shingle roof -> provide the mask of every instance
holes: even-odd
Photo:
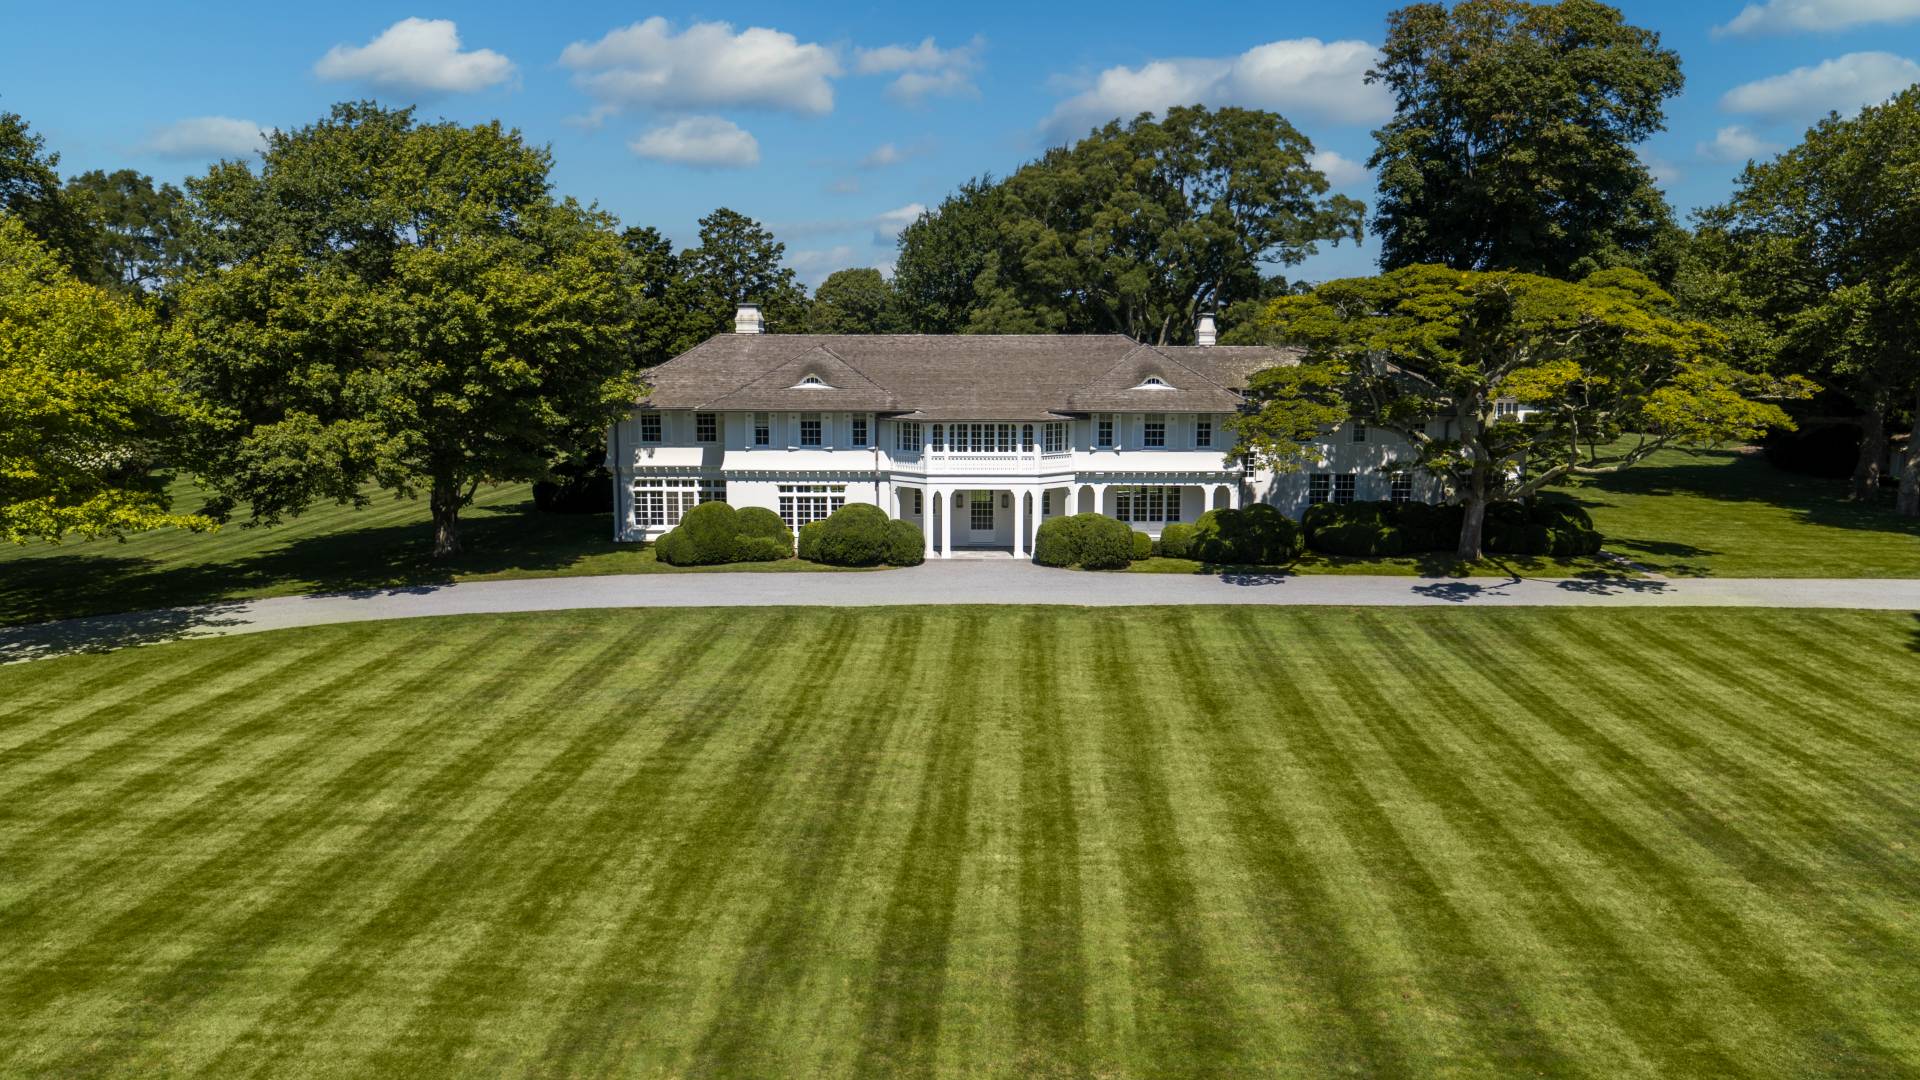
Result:
[[[645,373],[652,390],[641,407],[668,409],[807,409],[891,412],[924,419],[1041,419],[1087,411],[1227,412],[1237,408],[1248,376],[1264,367],[1297,362],[1298,350],[1239,346],[1152,348],[1122,335],[866,335],[720,334]],[[810,373],[835,389],[791,389]],[[1135,389],[1149,374],[1163,379],[1173,390]]]

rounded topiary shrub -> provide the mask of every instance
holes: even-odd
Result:
[[[1124,523],[1096,513],[1083,513],[1046,520],[1037,532],[1033,559],[1040,565],[1059,567],[1077,567],[1092,570],[1125,568],[1133,559],[1133,531]]]
[[[799,558],[806,561],[819,562],[819,542],[825,530],[825,520],[818,520],[804,525],[798,530],[797,553]]]
[[[711,565],[734,561],[735,541],[738,534],[738,515],[734,508],[724,502],[706,502],[696,506],[682,517],[680,524],[657,543],[656,550],[659,560],[678,566]]]
[[[736,537],[732,562],[762,562],[777,561],[789,558],[793,555],[790,540],[776,540],[768,537],[740,535]]]
[[[763,507],[745,507],[737,511],[737,535],[744,539],[764,539],[778,545],[781,551],[780,558],[791,557],[794,553],[794,539],[793,532],[774,511]]]
[[[885,563],[899,567],[920,565],[924,561],[925,539],[920,529],[909,521],[896,519],[889,522],[887,529]]]
[[[1190,559],[1195,530],[1194,525],[1183,523],[1173,523],[1163,527],[1160,541],[1161,555],[1171,558]]]
[[[1153,551],[1153,541],[1149,534],[1141,531],[1134,531],[1132,535],[1132,561],[1141,561],[1152,557]]]
[[[825,521],[808,525],[807,530],[819,526],[813,542],[806,546],[812,553],[802,556],[823,564],[842,566],[876,566],[887,562],[892,542],[892,521],[883,510],[870,504],[850,503],[833,512]]]
[[[1245,509],[1219,509],[1207,511],[1195,523],[1188,557],[1219,564],[1279,565],[1293,561],[1301,552],[1301,531],[1298,525],[1269,504],[1256,504]]]

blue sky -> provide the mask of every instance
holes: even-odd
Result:
[[[890,265],[898,224],[972,174],[1008,172],[1046,147],[1108,118],[1195,100],[1275,109],[1312,138],[1338,188],[1370,202],[1372,181],[1361,166],[1386,105],[1360,78],[1394,3],[1349,3],[912,5],[740,3],[687,9],[596,3],[413,5],[350,2],[302,5],[8,4],[0,44],[0,109],[22,113],[63,157],[63,172],[129,166],[175,182],[219,157],[246,153],[258,129],[306,124],[335,101],[366,96],[464,122],[497,117],[554,150],[558,188],[686,243],[699,216],[724,204],[773,226],[809,285],[841,266]],[[1669,107],[1669,128],[1642,151],[1681,212],[1722,199],[1747,157],[1786,145],[1828,108],[1851,111],[1920,79],[1920,0],[1745,0],[1648,3],[1621,3],[1629,21],[1657,30],[1683,57],[1687,91]],[[1371,271],[1372,243],[1325,251],[1293,274],[1316,279]]]

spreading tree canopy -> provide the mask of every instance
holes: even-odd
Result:
[[[1162,344],[1190,341],[1197,314],[1260,295],[1265,268],[1299,263],[1323,242],[1360,239],[1364,207],[1348,197],[1330,194],[1326,178],[1310,164],[1313,144],[1281,116],[1256,110],[1191,106],[1108,124],[1069,147],[1055,148],[1000,182],[976,181],[902,232],[896,280],[909,327],[922,332],[1049,330],[1117,332]]]
[[[179,289],[169,348],[189,386],[217,409],[218,418],[198,441],[195,470],[215,490],[220,511],[244,503],[257,521],[272,522],[321,499],[364,503],[368,484],[406,496],[429,494],[437,557],[459,551],[458,514],[481,482],[539,477],[560,448],[576,446],[631,402],[629,306],[620,284],[625,254],[608,218],[550,193],[550,155],[498,124],[416,123],[412,111],[363,103],[337,105],[326,119],[297,130],[272,133],[259,166],[227,161],[188,183],[196,264]]]
[[[208,518],[170,514],[163,475],[151,468],[164,442],[195,420],[192,408],[157,362],[159,336],[149,308],[80,281],[13,214],[0,212],[0,539],[57,541],[67,535],[114,536],[166,526],[200,529],[212,525]]]
[[[809,314],[809,331],[815,333],[838,334],[862,334],[889,333],[897,331],[897,317],[892,286],[879,270],[871,268],[852,268],[833,272],[815,291]]]
[[[1913,410],[1914,437],[1909,441],[1898,502],[1902,513],[1920,517],[1920,87],[1913,87],[1848,119],[1832,114],[1812,128],[1801,143],[1772,160],[1748,165],[1730,202],[1703,214],[1703,231],[1720,306],[1742,313],[1747,323],[1763,329],[1765,359],[1774,370],[1801,373],[1851,396],[1860,411],[1863,440],[1853,482],[1856,497],[1872,498],[1879,486],[1887,447],[1886,418],[1903,404]]]
[[[1380,179],[1372,227],[1380,240],[1384,270],[1429,262],[1461,269],[1509,269],[1571,279],[1607,266],[1631,265],[1651,271],[1676,231],[1667,206],[1633,147],[1664,127],[1663,104],[1683,86],[1678,54],[1661,46],[1658,34],[1625,23],[1619,11],[1595,0],[1565,0],[1547,5],[1511,0],[1466,0],[1452,6],[1420,2],[1391,13],[1379,63],[1367,77],[1392,91],[1396,115],[1375,134],[1376,148],[1369,161]]]
[[[679,257],[680,272],[686,277],[690,303],[700,331],[694,341],[731,329],[739,303],[759,304],[771,332],[797,332],[805,328],[807,298],[792,269],[784,265],[785,246],[756,220],[722,207],[699,220],[700,246],[683,251]]]
[[[1310,294],[1271,300],[1260,322],[1265,337],[1307,347],[1302,364],[1257,372],[1248,389],[1256,408],[1230,422],[1244,451],[1282,472],[1299,468],[1310,443],[1350,416],[1404,437],[1414,455],[1387,468],[1419,468],[1438,478],[1467,511],[1457,553],[1464,559],[1479,559],[1485,507],[1493,500],[1526,498],[1565,475],[1616,472],[1667,446],[1702,447],[1755,437],[1792,422],[1772,399],[1806,394],[1810,386],[1799,378],[1777,380],[1743,373],[1720,359],[1720,333],[1708,324],[1675,316],[1671,297],[1634,270],[1599,271],[1578,283],[1512,272],[1476,272],[1423,264],[1372,277],[1329,281]],[[1525,422],[1500,412],[1501,398],[1519,402],[1536,413]]]
[[[86,222],[67,198],[58,174],[59,154],[46,151],[44,138],[35,133],[19,114],[0,111],[0,211],[9,214],[46,245],[67,269],[89,282],[97,281],[91,256],[92,238]]]
[[[183,222],[184,194],[172,184],[155,184],[152,178],[128,168],[109,173],[93,170],[68,179],[63,192],[74,212],[86,224],[90,245],[89,258],[96,281],[128,292],[154,292],[184,260],[184,242],[180,235]]]

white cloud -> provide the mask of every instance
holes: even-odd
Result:
[[[1664,158],[1643,153],[1640,155],[1643,164],[1656,184],[1668,187],[1678,184],[1685,178],[1685,171],[1672,162]]]
[[[261,125],[252,121],[221,116],[209,116],[184,119],[153,132],[141,145],[140,150],[163,157],[189,159],[244,157],[263,150],[267,144]]]
[[[640,157],[707,168],[740,168],[753,166],[759,162],[759,148],[754,135],[721,117],[697,116],[682,119],[670,125],[649,130],[628,144],[630,149]]]
[[[1345,188],[1371,184],[1373,177],[1371,172],[1362,164],[1331,150],[1317,151],[1309,157],[1309,163],[1323,174],[1335,189]]]
[[[799,42],[792,34],[753,26],[737,33],[725,22],[699,22],[676,34],[666,19],[657,16],[608,33],[596,42],[574,42],[565,48],[559,62],[575,72],[575,84],[605,106],[680,109],[754,107],[823,115],[834,108],[831,80],[842,72],[835,53],[823,45]]]
[[[878,48],[856,50],[855,69],[858,74],[900,73],[887,89],[888,96],[906,104],[916,104],[930,96],[972,95],[978,92],[972,77],[978,65],[978,55],[984,43],[978,36],[964,46],[941,50],[930,36],[916,46],[887,45]]]
[[[1721,99],[1721,108],[1731,112],[1757,115],[1773,119],[1807,119],[1833,111],[1848,113],[1867,105],[1876,104],[1920,80],[1920,63],[1886,52],[1857,52],[1738,86],[1727,92]]]
[[[1781,34],[1808,32],[1837,31],[1861,25],[1880,23],[1896,23],[1920,18],[1920,0],[1766,0],[1748,4],[1727,24],[1715,28],[1714,35]]]
[[[897,164],[906,158],[904,154],[894,143],[888,142],[880,145],[863,157],[860,163],[863,168],[882,168]]]
[[[924,204],[913,202],[877,215],[871,220],[874,227],[874,243],[882,245],[891,245],[895,243],[899,232],[919,218],[927,209]]]
[[[336,45],[314,65],[314,73],[324,80],[363,82],[383,90],[417,93],[473,92],[507,81],[514,73],[514,65],[506,56],[485,48],[462,53],[456,25],[453,21],[409,18],[398,21],[365,46]]]
[[[1741,125],[1733,125],[1719,128],[1713,140],[1696,144],[1696,153],[1701,157],[1720,162],[1744,163],[1750,160],[1769,157],[1779,152],[1781,146],[1763,139]]]
[[[1384,86],[1364,84],[1364,75],[1378,57],[1374,46],[1359,40],[1324,42],[1313,37],[1266,42],[1234,57],[1158,59],[1136,68],[1112,67],[1100,73],[1089,88],[1058,105],[1044,126],[1054,136],[1074,135],[1103,122],[1184,104],[1231,105],[1269,109],[1289,114],[1290,120],[1305,116],[1336,123],[1368,123],[1383,120],[1392,114],[1392,101]]]

